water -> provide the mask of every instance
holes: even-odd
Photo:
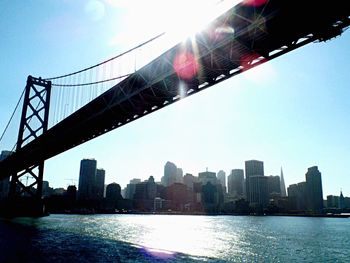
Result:
[[[50,215],[52,216],[37,219],[23,218],[11,220],[0,219],[0,262],[350,262],[350,219],[332,218],[278,217],[200,216],[158,215]]]

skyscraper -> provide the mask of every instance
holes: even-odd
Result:
[[[263,208],[266,208],[268,204],[269,199],[268,186],[268,177],[260,175],[254,175],[249,177],[249,199],[251,205],[256,206]]]
[[[128,183],[126,189],[125,194],[125,198],[128,199],[133,199],[136,187],[137,184],[141,183],[141,180],[139,179],[135,179],[135,178],[131,180],[130,179],[129,185]]]
[[[183,172],[182,168],[177,168],[176,181],[176,182],[181,183],[183,183]]]
[[[161,179],[161,181],[162,185],[166,186],[166,187],[171,185],[172,184],[177,182],[178,172],[176,165],[173,163],[168,161],[165,165],[164,168],[164,175]]]
[[[198,178],[194,176],[191,174],[186,173],[184,177],[183,176],[183,181],[186,186],[191,189],[193,189],[193,184],[197,182],[198,182]]]
[[[282,197],[284,197],[288,194],[286,194],[286,189],[285,185],[283,171],[281,166],[280,184],[280,192]]]
[[[95,188],[95,183],[96,171],[97,161],[94,159],[83,159],[82,161],[81,159],[80,170],[79,181],[78,196],[78,200],[88,200],[93,199],[96,197]]]
[[[306,180],[308,201],[308,209],[313,211],[316,212],[321,213],[323,209],[323,196],[322,185],[321,174],[317,166],[313,166],[313,167],[308,168],[308,170],[305,176],[306,176]]]
[[[300,183],[289,185],[288,190],[288,198],[290,201],[291,205],[290,205],[292,210],[294,210],[305,211],[307,206],[307,186],[306,182],[300,182]]]
[[[198,175],[198,181],[203,184],[201,185],[205,185],[209,182],[213,185],[217,185],[218,183],[217,177],[215,172],[204,171],[206,172],[200,172]]]
[[[224,193],[228,192],[226,190],[226,173],[222,170],[220,170],[217,175],[217,178],[221,185],[222,185],[223,191]]]
[[[95,183],[96,199],[100,200],[104,198],[104,192],[105,174],[105,170],[103,169],[98,169],[96,170]]]
[[[231,196],[236,197],[242,197],[244,193],[244,170],[242,169],[233,169],[228,177],[228,192]]]
[[[268,191],[269,195],[275,194],[279,194],[280,196],[281,192],[280,181],[280,177],[278,176],[269,176],[267,177],[267,181]]]
[[[250,203],[251,201],[250,196],[251,198],[250,189],[250,177],[255,176],[264,176],[264,168],[263,163],[262,161],[254,160],[247,160],[249,161],[245,161],[245,165],[246,183],[246,193],[247,199]]]

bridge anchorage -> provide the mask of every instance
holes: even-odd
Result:
[[[49,108],[51,92],[51,82],[38,78],[28,76],[26,85],[23,105],[18,136],[16,147],[16,152],[20,151],[22,147],[31,141],[36,139],[47,131],[48,127]],[[46,214],[42,198],[42,191],[44,167],[44,161],[39,161],[38,163],[34,164],[19,172],[12,174],[11,179],[8,201],[5,214],[6,213],[11,216],[41,216]]]

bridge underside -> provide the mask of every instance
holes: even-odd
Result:
[[[350,24],[350,8],[346,1],[305,1],[297,0],[291,1],[271,0],[262,5],[256,6],[242,3],[234,7],[218,18],[206,29],[195,37],[177,45],[144,67],[65,119],[0,163],[0,178],[4,178],[16,173],[74,147],[173,103],[184,97],[191,95],[244,71],[304,45],[317,40],[324,41],[341,34],[342,30]]]

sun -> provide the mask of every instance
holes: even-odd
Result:
[[[167,37],[175,43],[180,42],[193,35],[197,32],[201,30],[214,19],[229,8],[240,1],[226,0],[153,0],[146,1],[132,0],[125,1],[115,0],[104,0],[113,6],[113,3],[123,10],[123,16],[122,20],[123,28],[122,32],[119,32],[114,43],[119,41],[134,44],[138,44],[149,38],[162,32],[166,33]]]

